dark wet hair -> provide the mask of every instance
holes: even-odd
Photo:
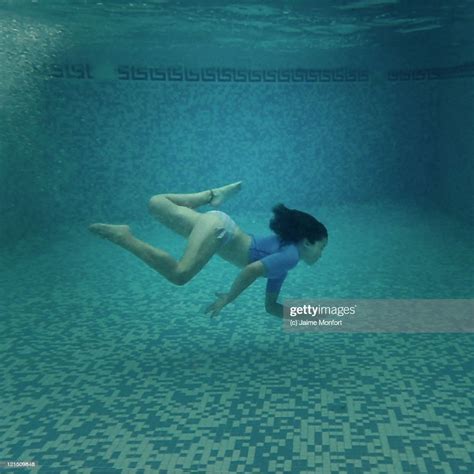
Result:
[[[272,208],[274,216],[270,221],[269,228],[283,240],[295,243],[307,238],[311,244],[329,237],[326,227],[314,217],[304,212],[294,209],[290,209],[281,203]]]

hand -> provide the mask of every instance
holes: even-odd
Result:
[[[227,293],[225,293],[215,292],[216,296],[218,297],[216,301],[208,306],[205,311],[206,314],[210,312],[211,312],[211,318],[217,316],[218,314],[224,306],[228,303],[227,298]]]

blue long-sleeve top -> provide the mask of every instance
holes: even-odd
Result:
[[[298,248],[294,243],[285,241],[275,234],[267,236],[257,236],[250,234],[252,241],[249,250],[249,263],[260,260],[266,269],[266,276],[267,280],[266,291],[274,293],[279,292],[289,270],[293,268],[298,264],[300,257]]]

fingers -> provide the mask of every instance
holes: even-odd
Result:
[[[206,307],[203,312],[206,314],[210,313],[211,318],[213,318],[217,316],[221,310],[223,305],[222,304],[221,305],[219,300],[217,300]],[[215,292],[217,293],[215,293],[220,299],[220,295],[224,295],[224,293]]]
[[[215,303],[213,303],[209,305],[204,312],[206,314],[207,314],[212,311],[211,316],[212,318],[216,312],[215,309]]]

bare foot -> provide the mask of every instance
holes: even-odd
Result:
[[[219,188],[213,189],[214,196],[209,204],[214,207],[218,207],[219,206],[228,199],[234,194],[240,190],[242,186],[242,180],[237,182],[233,183]]]
[[[88,227],[91,232],[103,238],[110,240],[115,243],[119,243],[131,234],[129,225],[114,225],[98,223],[94,223]]]

